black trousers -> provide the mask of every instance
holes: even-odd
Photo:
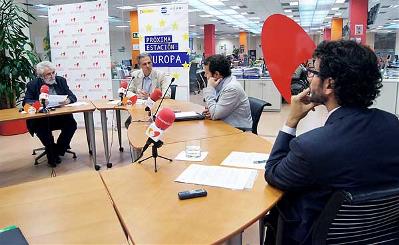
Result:
[[[74,119],[72,114],[68,114],[70,115],[65,115],[50,117],[36,119],[32,120],[34,133],[35,133],[45,147],[47,154],[48,163],[51,165],[55,165],[55,155],[64,155],[66,150],[68,149],[72,138],[77,128],[77,124]],[[60,134],[56,144],[52,133],[55,130],[61,130],[61,134]]]

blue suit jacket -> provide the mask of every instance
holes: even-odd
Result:
[[[310,231],[312,225],[317,218],[331,194],[336,190],[347,190],[358,187],[365,188],[386,185],[399,184],[399,121],[395,115],[376,109],[365,109],[341,107],[331,114],[324,126],[310,131],[297,137],[292,136],[280,131],[272,150],[270,157],[266,165],[265,179],[270,184],[286,192],[283,198],[277,206],[285,222],[284,237],[288,239],[309,244],[311,236],[306,237]]]

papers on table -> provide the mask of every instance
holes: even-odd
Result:
[[[63,102],[67,99],[67,95],[49,95],[48,99],[48,103],[49,102],[47,106],[48,108],[60,106],[60,103]]]
[[[179,182],[211,186],[227,188],[232,189],[242,190],[245,188],[251,189],[257,176],[257,170],[245,169],[231,168],[216,166],[207,166],[196,164],[192,164],[180,174],[175,181]]]
[[[88,103],[83,101],[81,102],[77,102],[65,105],[67,107],[76,107],[84,105],[88,105]]]
[[[177,155],[175,159],[178,160],[185,161],[189,161],[200,162],[204,160],[208,154],[208,152],[201,152],[201,156],[197,158],[192,158],[186,157],[186,155],[185,151],[180,152],[178,155]]]
[[[192,117],[198,116],[198,113],[197,113],[193,111],[190,111],[186,112],[179,112],[175,113],[175,117],[177,118]]]
[[[257,153],[253,152],[249,153],[245,152],[238,152],[232,151],[227,157],[221,164],[221,165],[226,166],[230,166],[246,168],[261,169],[265,169],[265,164],[269,157],[269,154],[261,153]]]

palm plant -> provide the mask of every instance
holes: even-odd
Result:
[[[33,45],[30,41],[28,36],[24,33],[24,29],[29,27],[30,23],[29,18],[35,19],[28,11],[20,6],[12,0],[2,0],[0,3],[0,109],[11,108],[15,107],[16,103],[20,102],[20,98],[23,94],[25,90],[26,84],[29,80],[35,76],[34,71],[34,66],[39,60],[37,55],[33,50]]]

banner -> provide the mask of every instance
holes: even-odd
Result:
[[[79,100],[87,99],[91,100],[112,98],[112,84],[110,50],[108,13],[108,3],[106,0],[62,5],[50,6],[48,12],[51,53],[52,62],[55,64],[57,75],[62,76],[67,80],[69,87]],[[74,115],[80,126],[83,125],[83,115],[80,113]],[[99,114],[97,113],[95,120],[95,126],[100,126]]]
[[[139,41],[140,53],[144,52],[152,54],[153,69],[159,69],[166,73],[168,78],[168,83],[172,77],[176,78],[174,84],[178,85],[176,95],[176,99],[189,101],[189,74],[190,64],[189,57],[190,51],[189,46],[188,3],[172,3],[170,4],[161,4],[143,5],[138,7]]]

